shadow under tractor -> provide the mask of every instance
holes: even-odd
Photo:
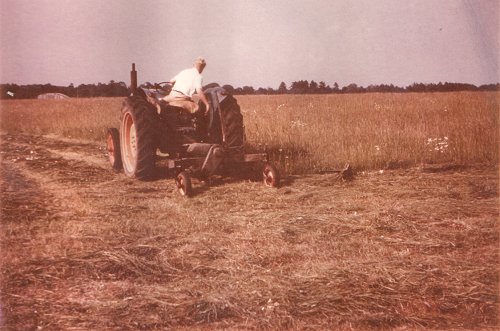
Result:
[[[168,94],[169,87],[167,83],[157,83],[154,88],[137,88],[137,73],[133,63],[131,75],[131,95],[124,100],[121,112],[121,128],[108,128],[106,140],[109,163],[116,171],[123,170],[126,175],[141,180],[153,179],[159,169],[166,169],[167,176],[174,177],[177,189],[184,197],[193,195],[192,177],[209,184],[214,175],[256,178],[260,177],[266,186],[274,188],[280,185],[280,176],[276,167],[269,162],[267,153],[245,154],[245,135],[242,115],[236,99],[220,86],[207,87],[204,92],[211,106],[207,115],[204,104],[200,102],[199,110],[192,115],[181,108],[170,105],[160,99]]]

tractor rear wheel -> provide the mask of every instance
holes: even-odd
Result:
[[[280,182],[280,176],[279,172],[276,167],[271,164],[267,163],[266,163],[263,169],[263,181],[264,183],[267,187],[276,188],[279,186]]]
[[[134,177],[141,180],[149,179],[154,174],[154,154],[156,151],[155,135],[156,129],[155,124],[158,123],[158,115],[155,108],[149,104],[146,100],[138,97],[129,97],[124,102],[122,110],[122,117],[120,133],[120,140],[122,161],[125,174],[130,177]]]
[[[106,144],[108,155],[108,159],[113,169],[118,170],[122,170],[122,164],[120,148],[119,134],[118,129],[114,128],[108,128],[106,139]]]

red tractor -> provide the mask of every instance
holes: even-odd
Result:
[[[163,83],[156,84],[154,88],[137,88],[137,75],[133,63],[131,75],[131,95],[124,100],[121,112],[121,129],[109,128],[106,139],[109,161],[115,170],[123,170],[127,176],[143,180],[154,178],[158,168],[166,168],[169,175],[173,175],[178,190],[182,195],[189,196],[193,193],[191,177],[210,182],[212,175],[245,175],[251,177],[260,176],[267,187],[279,187],[280,177],[277,168],[268,162],[268,153],[246,154],[244,150],[245,140],[243,120],[237,100],[220,86],[207,87],[204,91],[211,106],[209,113],[205,114],[205,106],[201,101],[198,113],[190,114],[181,108],[175,107],[159,100],[168,94],[168,87]]]

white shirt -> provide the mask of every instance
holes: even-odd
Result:
[[[183,70],[174,77],[175,83],[171,89],[182,93],[190,97],[196,92],[196,88],[201,90],[203,80],[201,75],[195,67]]]

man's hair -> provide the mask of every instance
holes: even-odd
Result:
[[[206,64],[206,62],[204,58],[200,56],[201,57],[199,57],[195,60],[195,64],[199,64],[205,66]]]

